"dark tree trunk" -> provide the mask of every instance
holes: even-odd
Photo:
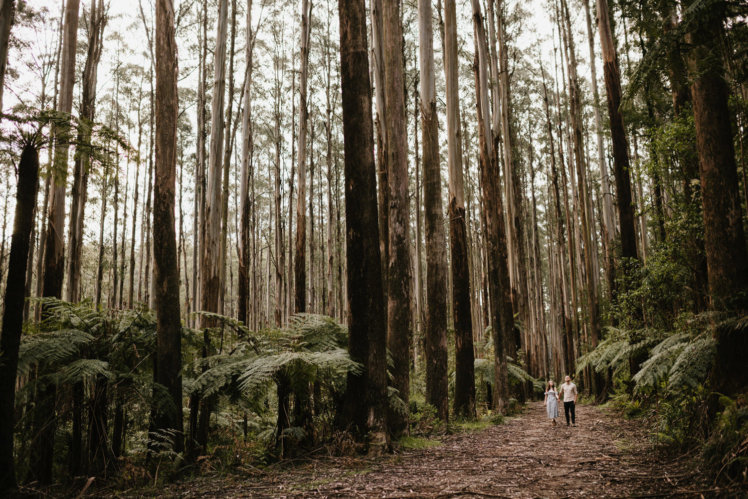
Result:
[[[599,21],[599,31],[602,49],[604,75],[612,142],[617,200],[617,206],[620,227],[622,256],[626,258],[637,258],[637,250],[633,203],[631,197],[631,184],[629,172],[630,168],[628,145],[623,119],[620,109],[622,95],[621,90],[620,74],[616,51],[610,24],[608,4],[607,0],[597,0],[597,9]]]
[[[438,117],[436,107],[433,37],[431,0],[420,0],[419,5],[421,106],[425,221],[427,274],[427,307],[424,355],[426,362],[426,401],[435,407],[440,418],[446,421],[449,415],[448,392],[447,301],[447,275],[446,244],[442,205],[441,180],[439,157]]]
[[[344,423],[362,437],[368,432],[373,449],[381,449],[388,446],[386,418],[387,413],[386,341],[380,253],[375,172],[371,97],[364,0],[339,0],[342,105],[344,142],[347,273],[347,298],[349,314],[349,352],[352,359],[363,364],[364,370],[359,374],[349,374],[343,410]]]
[[[389,201],[388,225],[389,248],[387,280],[387,343],[392,359],[392,384],[407,408],[409,404],[410,345],[412,333],[412,324],[410,319],[411,293],[408,184],[407,157],[407,137],[403,72],[402,33],[399,0],[383,0],[384,59],[385,63],[385,101],[388,120],[386,128],[388,179],[387,185]],[[392,434],[399,434],[407,429],[407,415],[391,410],[387,420]]]
[[[0,344],[0,492],[14,489],[16,485],[13,453],[14,419],[16,375],[23,322],[23,312],[25,292],[25,275],[28,262],[29,242],[38,187],[38,153],[34,145],[25,145],[18,168],[17,198],[15,211],[14,228],[11,242]]]
[[[455,416],[471,418],[475,416],[475,391],[473,337],[470,292],[467,228],[464,198],[462,144],[459,97],[456,4],[454,0],[446,0],[444,6],[444,64],[446,84],[449,177],[449,203],[448,207],[453,313],[453,320],[455,331],[455,392],[453,405]]]
[[[47,217],[48,225],[46,236],[44,256],[44,269],[42,297],[61,297],[64,274],[64,232],[65,204],[68,155],[71,127],[67,121],[55,127],[54,170],[55,174],[49,202],[49,209]],[[52,482],[52,465],[56,427],[55,404],[56,386],[51,382],[45,387],[35,408],[34,425],[34,434],[36,438],[33,444],[31,463],[31,475],[41,483],[46,484]],[[78,21],[79,0],[68,0],[65,11],[65,21],[62,46],[60,98],[58,104],[58,111],[69,114],[72,108]]]
[[[731,116],[728,106],[728,89],[725,82],[720,47],[724,6],[721,4],[703,12],[694,30],[687,35],[687,41],[691,47],[688,57],[689,72],[692,79],[691,91],[700,169],[708,280],[708,286],[712,310],[744,310],[748,303],[746,289],[748,281],[748,259],[744,234],[741,204],[731,127]]]
[[[154,407],[152,425],[155,430],[171,431],[175,452],[183,450],[182,422],[181,332],[179,289],[174,218],[176,158],[176,130],[178,107],[177,81],[178,73],[174,24],[173,0],[157,0],[156,11],[156,110],[155,171],[153,217],[154,262],[155,266],[154,285],[157,320],[157,345],[154,396],[163,399],[158,407]],[[165,395],[170,399],[168,404],[163,402]]]

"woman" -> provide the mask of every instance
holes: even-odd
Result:
[[[550,380],[547,385],[546,389],[545,394],[544,404],[546,407],[548,418],[552,420],[552,425],[556,427],[556,419],[558,416],[558,405],[559,399],[557,391],[556,391],[554,382]]]

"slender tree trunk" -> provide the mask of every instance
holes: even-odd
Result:
[[[222,166],[224,142],[224,96],[225,92],[228,12],[228,0],[221,0],[219,4],[219,12],[216,31],[216,44],[214,56],[214,81],[212,97],[210,145],[205,211],[205,237],[202,249],[200,307],[202,311],[218,313],[219,298],[221,285],[220,278],[220,259],[222,200]],[[207,448],[209,418],[212,410],[213,397],[201,399],[199,420],[196,435],[199,452],[204,452]],[[213,321],[204,317],[200,320],[203,331],[203,345],[202,356],[206,357],[211,354],[211,341],[209,329],[217,324]]]
[[[387,121],[386,133],[388,174],[387,183],[389,202],[388,222],[389,244],[387,290],[387,329],[388,347],[393,360],[392,384],[407,407],[409,403],[409,349],[412,333],[412,325],[410,319],[411,284],[410,265],[408,175],[407,166],[407,138],[403,73],[402,29],[399,0],[383,0],[384,63],[385,75],[385,98]],[[391,432],[396,435],[406,430],[408,418],[391,410],[388,420]]]
[[[436,110],[436,99],[433,42],[433,15],[431,0],[418,0],[419,25],[421,117],[422,125],[424,194],[427,273],[427,305],[425,339],[426,377],[426,401],[435,407],[440,418],[447,421],[449,413],[448,397],[447,346],[447,277],[446,242],[444,230],[441,187],[441,177],[439,164],[438,117]]]
[[[23,322],[23,312],[25,293],[25,275],[28,262],[29,243],[38,188],[38,152],[32,144],[26,144],[23,149],[18,167],[18,178],[14,225],[9,260],[7,282],[5,290],[2,330],[0,337],[0,491],[9,491],[15,489],[16,483],[13,451],[14,441],[16,375]]]
[[[365,16],[366,12],[363,0],[339,0],[342,105],[345,167],[346,242],[347,264],[346,268],[349,341],[350,357],[364,366],[363,372],[357,374],[349,373],[342,415],[346,424],[362,436],[368,433],[371,450],[381,450],[388,446],[387,419],[386,334],[383,320],[384,314],[377,208],[371,97]]]
[[[156,136],[155,144],[156,164],[154,188],[153,228],[155,273],[154,282],[157,322],[156,368],[154,374],[154,398],[168,396],[170,404],[161,403],[154,407],[152,426],[157,431],[169,431],[175,452],[181,452],[183,448],[181,353],[181,328],[176,246],[174,222],[176,152],[176,139],[178,104],[177,82],[178,72],[174,22],[173,0],[156,0],[156,96],[155,100]]]
[[[55,128],[55,139],[53,173],[53,186],[49,202],[48,220],[44,256],[44,268],[42,297],[61,297],[64,274],[64,235],[65,201],[68,153],[70,138],[70,123],[59,123]],[[49,383],[44,387],[35,407],[34,432],[36,438],[32,445],[31,464],[31,476],[43,484],[51,483],[52,479],[52,471],[54,444],[57,423],[55,411],[56,387],[54,383]],[[61,66],[61,82],[60,97],[57,110],[70,115],[72,108],[78,21],[79,0],[68,0],[65,11],[65,24],[63,34]]]
[[[385,102],[385,76],[383,20],[383,0],[371,0],[371,10],[372,66],[371,70],[374,78],[376,113],[374,117],[376,128],[376,136],[378,195],[378,206],[380,245],[380,251],[382,259],[382,275],[385,297],[387,294],[387,288],[389,252],[389,221],[388,180],[388,158],[386,133],[387,113]]]
[[[3,100],[5,75],[7,64],[7,58],[9,45],[10,33],[13,22],[15,7],[15,0],[2,0],[0,7],[0,113],[3,113]]]
[[[250,290],[249,281],[250,259],[252,255],[251,244],[251,223],[250,218],[252,206],[249,195],[250,179],[254,177],[253,166],[253,147],[252,110],[251,89],[253,65],[253,50],[256,33],[252,31],[252,0],[248,0],[246,24],[247,28],[247,41],[245,49],[246,68],[244,94],[244,107],[242,115],[242,158],[240,196],[240,241],[238,291],[238,319],[246,325],[253,327],[250,321],[250,312],[252,308],[250,304]]]
[[[306,311],[306,204],[306,192],[307,126],[308,118],[307,95],[307,81],[309,58],[309,49],[311,26],[311,0],[302,0],[301,40],[300,48],[301,52],[299,94],[299,122],[298,145],[298,188],[296,212],[297,225],[296,229],[294,281],[295,291],[295,313],[301,313]]]
[[[627,139],[622,115],[620,110],[621,94],[620,72],[610,22],[610,15],[607,0],[597,0],[598,26],[602,49],[604,75],[605,79],[614,163],[614,173],[616,185],[617,203],[621,240],[621,250],[623,258],[637,258],[636,232],[634,226],[634,211],[631,195],[630,166]]]
[[[488,97],[488,47],[479,0],[472,0],[474,35],[476,53],[474,67],[475,75],[476,101],[480,150],[480,170],[483,199],[482,204],[485,213],[489,296],[491,311],[490,315],[495,359],[494,360],[495,380],[493,394],[494,407],[500,412],[504,413],[509,396],[506,354],[513,330],[513,317],[508,263],[507,258],[507,245],[499,177],[498,153],[494,148],[490,122],[490,113]]]
[[[593,92],[593,107],[597,147],[597,159],[600,172],[602,203],[603,233],[605,244],[606,270],[609,292],[612,297],[615,286],[615,271],[613,247],[617,232],[617,228],[614,217],[613,204],[613,197],[611,192],[609,172],[604,149],[602,123],[600,108],[600,100],[597,82],[597,63],[594,48],[594,35],[589,4],[589,0],[582,0],[585,12],[589,51],[591,78],[591,84]]]
[[[452,287],[453,319],[455,331],[455,387],[454,412],[457,417],[475,417],[475,394],[473,338],[470,302],[470,292],[467,229],[464,198],[462,144],[458,82],[457,24],[455,0],[444,0],[444,64],[446,83],[448,160],[449,174],[448,214],[450,223],[449,234],[451,258],[451,279]]]

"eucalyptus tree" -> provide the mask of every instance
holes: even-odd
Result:
[[[18,167],[17,195],[15,213],[4,300],[2,327],[0,334],[0,491],[8,492],[16,488],[14,453],[15,403],[18,358],[23,326],[23,315],[26,281],[25,277],[28,260],[30,238],[37,195],[39,162],[37,146],[31,141],[24,145]]]
[[[42,297],[61,297],[64,274],[64,235],[65,201],[68,166],[68,155],[71,126],[63,121],[56,126],[54,132],[55,139],[53,169],[53,185],[50,193],[44,256]],[[52,470],[56,422],[54,406],[56,387],[54,383],[48,383],[40,395],[34,413],[34,424],[36,438],[33,445],[31,475],[42,483],[50,483],[52,479]],[[72,113],[73,90],[75,75],[79,6],[79,0],[68,0],[65,9],[65,21],[61,44],[62,50],[60,69],[61,82],[57,111],[66,115]]]
[[[366,12],[364,0],[339,0],[341,81],[345,170],[346,246],[347,264],[346,268],[349,341],[349,352],[351,359],[365,366],[361,373],[349,372],[341,418],[343,425],[351,428],[361,437],[368,434],[370,447],[381,450],[388,445],[387,418],[386,332],[382,319],[384,312],[376,187],[371,96],[366,26]]]
[[[620,72],[610,19],[610,13],[607,0],[596,0],[597,4],[598,27],[603,59],[603,66],[607,98],[609,121],[611,133],[618,216],[621,240],[621,255],[626,258],[637,258],[637,250],[636,233],[634,225],[634,210],[631,196],[630,165],[628,143],[622,114],[620,109],[622,96]]]
[[[464,194],[462,128],[460,114],[456,5],[454,0],[444,0],[444,26],[443,39],[446,88],[447,130],[449,180],[448,206],[452,296],[455,334],[455,393],[453,405],[455,414],[462,417],[475,417],[475,394],[473,332],[470,295],[470,272],[468,256],[469,251]]]
[[[383,0],[384,63],[385,81],[385,106],[388,119],[386,130],[388,177],[386,186],[379,187],[388,189],[388,235],[389,245],[387,283],[387,341],[393,363],[392,384],[407,407],[409,399],[410,342],[412,334],[412,324],[410,318],[411,293],[409,220],[407,137],[403,72],[403,39],[399,0]],[[388,421],[391,431],[399,434],[406,428],[407,418],[395,411],[391,411]]]
[[[695,24],[685,38],[690,48],[687,58],[691,87],[697,150],[699,159],[709,294],[711,308],[716,310],[743,309],[748,305],[748,257],[743,227],[743,218],[731,126],[731,115],[728,105],[729,90],[724,80],[724,69],[719,42],[721,38],[725,4],[719,3],[711,8],[698,10],[698,18],[691,21]]]
[[[15,0],[1,0],[0,9],[0,113],[2,113],[3,107],[3,99],[5,76],[7,65],[7,59],[10,35],[15,7]]]
[[[87,17],[88,41],[87,56],[83,72],[80,114],[81,125],[79,129],[76,150],[73,185],[71,194],[72,198],[69,233],[68,277],[66,295],[68,301],[75,302],[79,300],[81,264],[82,235],[88,184],[89,171],[91,164],[90,142],[91,138],[91,127],[94,119],[96,99],[97,73],[103,46],[103,34],[108,19],[103,0],[92,0]]]
[[[177,80],[178,76],[177,51],[175,36],[173,0],[157,0],[156,8],[155,57],[156,80],[155,97],[155,163],[153,220],[154,264],[155,269],[154,282],[157,322],[156,368],[154,372],[154,398],[160,402],[154,406],[152,416],[152,427],[156,435],[169,436],[177,453],[183,449],[181,350],[181,323],[174,216],[176,155],[176,131],[178,108]]]
[[[424,198],[426,238],[427,278],[427,311],[425,340],[426,376],[426,401],[435,407],[440,418],[447,420],[449,415],[447,357],[447,277],[446,240],[444,231],[438,134],[438,117],[436,109],[436,98],[433,41],[433,14],[431,0],[419,0],[418,4],[420,48],[419,58],[420,64],[420,83],[423,154]]]

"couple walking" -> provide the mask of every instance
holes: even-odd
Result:
[[[572,382],[570,376],[566,375],[564,383],[561,386],[559,391],[556,391],[555,383],[552,380],[548,382],[545,394],[544,404],[546,407],[548,418],[552,419],[552,425],[556,425],[556,418],[558,418],[558,402],[560,401],[559,392],[563,394],[564,409],[566,421],[566,425],[569,426],[571,414],[571,424],[576,427],[575,418],[575,406],[578,393],[576,385]]]

